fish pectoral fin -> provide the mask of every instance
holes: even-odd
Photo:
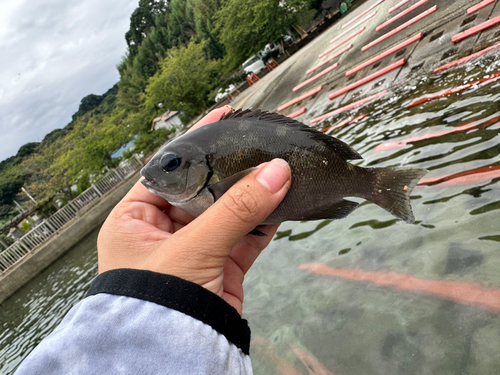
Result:
[[[341,219],[346,217],[353,211],[358,207],[359,203],[347,200],[342,200],[338,202],[329,207],[329,213],[333,215],[329,218],[332,219]]]
[[[259,168],[256,167],[252,167],[234,174],[224,179],[223,179],[212,185],[208,186],[209,191],[211,192],[214,198],[214,201],[216,201],[227,191],[237,182],[242,178],[255,171]]]

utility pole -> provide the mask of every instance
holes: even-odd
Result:
[[[30,195],[24,187],[21,188],[24,193],[28,196],[28,198],[32,200],[35,204],[36,205],[38,204],[36,200]]]
[[[13,200],[16,205],[18,208],[21,214],[25,213],[27,211],[15,200]]]

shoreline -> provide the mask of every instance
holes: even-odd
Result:
[[[136,172],[115,189],[105,195],[97,200],[90,209],[85,211],[75,220],[68,224],[66,228],[28,255],[14,267],[0,276],[0,304],[9,298],[18,290],[30,281],[48,267],[60,257],[72,248],[80,241],[92,232],[101,226],[111,211],[116,205],[139,179],[141,172]]]

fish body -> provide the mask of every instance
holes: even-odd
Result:
[[[187,133],[164,146],[140,172],[145,178],[142,183],[153,193],[166,199],[173,205],[181,208],[197,217],[240,179],[255,170],[256,166],[276,158],[283,158],[290,165],[292,176],[291,186],[283,201],[262,224],[275,224],[290,220],[336,219],[345,217],[357,207],[358,203],[343,198],[350,197],[359,197],[377,204],[402,220],[409,222],[414,221],[409,196],[418,181],[427,171],[420,169],[366,168],[353,165],[347,161],[363,158],[344,142],[320,132],[297,121],[281,115],[255,110],[239,110],[233,113],[222,116],[220,120]]]

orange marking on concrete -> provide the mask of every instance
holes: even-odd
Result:
[[[346,77],[380,60],[401,49],[419,40],[423,37],[424,33],[419,33],[394,47],[389,49],[382,53],[350,70],[346,73]]]
[[[419,181],[418,185],[428,185],[441,184],[447,186],[454,185],[473,184],[487,182],[500,177],[500,166],[488,166],[486,167],[479,168],[472,170],[464,171],[457,173],[441,177],[425,179]]]
[[[348,22],[340,27],[343,29],[347,27],[352,23],[354,22],[373,9],[385,0],[379,0],[360,14],[352,19]]]
[[[457,303],[465,305],[471,305],[498,314],[500,313],[500,288],[485,288],[481,284],[468,282],[440,280],[431,280],[421,279],[405,274],[393,272],[372,272],[353,269],[335,269],[321,263],[300,264],[299,269],[307,270],[319,275],[338,277],[354,281],[366,282],[381,286],[391,287],[399,291],[422,293],[434,296]]]
[[[287,116],[287,117],[292,118],[298,117],[299,116],[303,114],[307,111],[307,108],[305,107],[301,109]]]
[[[471,7],[467,10],[467,14],[471,14],[476,12],[485,7],[495,2],[497,0],[485,0]]]
[[[427,97],[416,101],[409,104],[409,107],[412,107],[423,104],[432,100],[457,93],[465,90],[474,86],[494,80],[500,77],[500,72],[497,73],[476,81],[468,83],[446,91],[436,94]]]
[[[402,1],[391,8],[389,9],[389,13],[391,13],[399,8],[409,2],[409,0],[402,0]]]
[[[349,44],[349,45],[338,51],[334,54],[323,61],[322,62],[306,71],[306,74],[310,74],[310,73],[324,65],[329,62],[335,58],[339,56],[353,47],[353,44]]]
[[[319,73],[310,78],[298,85],[293,88],[293,91],[297,91],[298,90],[326,74],[332,71],[338,67],[339,65],[339,63],[338,62],[325,69]]]
[[[376,28],[376,31],[380,31],[383,28],[389,25],[412,11],[422,5],[426,3],[428,0],[420,0],[420,1],[400,13],[392,18],[383,23]]]
[[[265,338],[261,336],[256,336],[252,341],[252,347],[255,348],[258,353],[263,356],[266,356],[271,359],[272,362],[275,366],[277,371],[283,375],[302,375],[302,373],[298,370],[291,364],[285,359],[279,356],[274,349],[271,343]]]
[[[437,73],[446,70],[450,68],[461,64],[476,58],[491,51],[495,49],[500,48],[500,43],[498,44],[497,44],[482,50],[476,53],[470,55],[458,60],[453,61],[449,63],[439,67],[433,70],[435,71],[432,72]]]
[[[368,116],[367,114],[363,114],[353,119],[348,119],[334,126],[321,130],[321,132],[325,133],[330,131],[356,122]]]
[[[333,111],[318,117],[311,120],[310,121],[311,124],[321,121],[327,118],[332,116],[346,111],[357,107],[367,103],[373,100],[386,94],[388,90],[384,90],[384,91],[378,93],[345,106],[337,109]]]
[[[395,149],[406,146],[404,145],[415,143],[420,141],[432,139],[448,135],[459,133],[464,133],[472,131],[481,128],[485,128],[495,124],[500,121],[500,117],[498,116],[491,119],[484,121],[483,120],[477,121],[472,121],[468,123],[455,127],[449,130],[442,131],[415,137],[400,141],[383,143],[376,146],[374,151],[383,151]]]
[[[350,35],[345,39],[339,42],[325,51],[318,55],[318,58],[322,58],[323,57],[334,50],[340,46],[344,44],[364,31],[365,31],[366,28],[364,26],[357,30],[357,31]]]
[[[309,353],[304,350],[293,344],[288,345],[294,353],[301,361],[308,370],[310,375],[334,375],[333,373],[327,370],[325,366],[321,363],[313,356]]]
[[[370,18],[374,16],[377,12],[375,11],[363,19],[358,22],[354,24],[348,28],[343,32],[332,39],[331,38],[330,43],[334,43],[337,40],[341,38],[354,29],[358,26],[360,25]]]
[[[452,37],[452,41],[455,42],[455,43],[467,38],[480,32],[487,29],[500,23],[500,16],[497,16],[465,31],[455,35]]]
[[[439,6],[435,5],[419,15],[415,17],[403,24],[366,45],[360,50],[365,51],[386,39],[394,35],[415,23],[431,14],[437,10]]]
[[[277,112],[281,111],[286,108],[303,100],[317,93],[323,89],[323,86],[319,86],[314,89],[306,93],[301,96],[290,101],[279,107],[278,108]]]
[[[386,74],[395,69],[402,66],[406,63],[406,59],[404,58],[372,74],[343,88],[329,95],[329,99],[331,100],[345,93],[365,84],[381,76]]]

